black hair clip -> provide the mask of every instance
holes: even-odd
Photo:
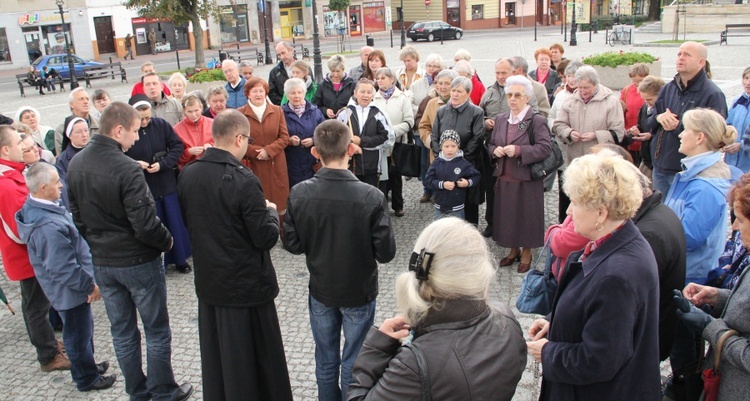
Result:
[[[421,281],[426,281],[428,278],[431,266],[432,261],[435,254],[436,253],[426,252],[424,248],[419,252],[421,253],[413,252],[409,263],[409,270],[416,272],[416,278]]]

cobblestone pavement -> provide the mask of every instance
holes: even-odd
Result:
[[[12,317],[5,308],[0,308],[0,359],[5,365],[0,371],[0,401],[19,400],[125,400],[124,383],[120,375],[113,389],[91,393],[81,393],[75,390],[68,372],[41,373],[25,330],[20,310],[20,296],[18,284],[8,282],[6,275],[0,275],[0,282],[17,314]],[[280,293],[276,301],[294,395],[296,400],[315,400],[317,395],[314,372],[314,353],[307,308],[307,289],[308,275],[303,256],[290,255],[278,245],[272,250],[272,258],[278,274]],[[467,48],[474,56],[472,63],[487,85],[493,78],[493,63],[500,56],[524,55],[533,67],[533,53],[536,48],[563,41],[558,28],[540,29],[538,42],[534,42],[532,29],[467,32],[464,40],[415,44],[424,57],[431,52],[438,52],[450,60],[458,48]],[[202,399],[197,320],[197,307],[192,274],[184,275],[168,270],[167,277],[169,308],[173,333],[173,363],[176,381],[193,383],[196,389],[193,399]],[[411,247],[418,234],[432,221],[433,213],[430,204],[419,204],[417,199],[421,194],[421,182],[414,179],[404,182],[406,216],[392,219],[399,248],[394,261],[380,266],[380,289],[375,320],[377,324],[394,314],[395,304],[393,287],[396,276],[407,269]],[[740,76],[744,67],[750,64],[750,53],[737,51],[749,45],[750,41],[737,38],[731,46],[710,46],[709,53],[715,80],[730,99],[742,92]],[[66,94],[57,93],[45,96],[29,93],[27,98],[21,98],[16,88],[3,92],[0,107],[1,114],[13,116],[18,107],[31,104],[41,110],[42,123],[55,127],[68,113]],[[108,360],[112,363],[111,372],[120,373],[114,354],[103,302],[93,304],[96,355],[99,361]],[[499,268],[491,294],[492,300],[514,305],[523,275],[515,273],[515,265],[508,268]],[[538,397],[539,381],[530,358],[513,400],[521,401],[534,400]],[[604,33],[594,36],[594,42],[588,43],[587,34],[578,36],[580,46],[566,49],[565,57],[577,58],[612,49],[604,41]],[[131,85],[105,79],[92,81],[94,88],[106,88],[114,100],[127,100],[135,76],[131,74]],[[664,64],[662,72],[663,78],[672,79],[677,48],[635,48],[661,57]],[[557,214],[557,187],[545,196],[546,222],[552,225]],[[651,34],[635,35],[635,41],[670,39],[671,35]],[[517,313],[520,324],[526,331],[535,316]],[[398,65],[396,49],[385,48],[389,65]],[[508,252],[491,243],[494,256],[498,259]],[[267,77],[270,66],[260,66],[256,68],[256,75]],[[715,39],[719,34],[698,34],[693,37],[700,39]],[[350,67],[359,62],[357,56],[349,56],[348,61]],[[139,57],[132,65],[145,61],[147,57]],[[628,46],[618,46],[613,49],[633,50]],[[167,55],[159,55],[155,61],[166,60]],[[385,43],[388,38],[382,37],[375,44]]]

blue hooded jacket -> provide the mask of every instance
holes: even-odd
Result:
[[[727,123],[736,128],[738,134],[735,142],[740,144],[740,150],[735,154],[726,153],[724,160],[728,165],[738,167],[743,173],[750,171],[750,96],[746,93],[744,93],[733,101],[727,117]]]
[[[671,208],[681,220],[685,232],[687,249],[686,284],[692,282],[704,285],[709,270],[713,267],[723,251],[728,225],[728,204],[726,198],[730,186],[731,172],[727,165],[721,160],[723,154],[717,151],[696,156],[697,160],[684,171],[677,174],[666,197],[665,204]]]
[[[94,290],[93,266],[89,245],[80,235],[66,209],[61,206],[44,203],[28,197],[23,207],[15,216],[20,237],[28,246],[29,259],[34,269],[35,274],[45,294],[54,308],[58,310],[68,310],[87,302],[89,296]]]

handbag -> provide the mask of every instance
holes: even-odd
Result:
[[[740,334],[735,330],[727,330],[718,340],[714,353],[714,367],[703,371],[703,392],[701,396],[701,400],[706,401],[718,401],[718,394],[720,381],[721,377],[719,369],[720,362],[723,346],[727,339],[732,336]]]
[[[550,136],[551,146],[551,151],[549,156],[543,160],[533,163],[529,165],[531,172],[532,179],[543,179],[548,176],[556,173],[559,167],[561,167],[564,163],[562,152],[556,140],[553,136]],[[527,132],[529,136],[529,141],[531,146],[535,145],[534,136],[534,119],[538,113],[534,113],[528,128]]]
[[[533,268],[527,273],[522,282],[520,293],[516,302],[516,306],[519,312],[546,315],[550,313],[558,285],[557,281],[551,272],[551,267],[553,259],[549,243],[552,236],[550,235],[544,247],[537,258]],[[537,267],[544,256],[545,260],[545,267],[543,271],[537,270]]]
[[[393,166],[391,170],[391,174],[411,177],[419,177],[421,174],[421,147],[415,143],[413,137],[407,132],[407,143],[397,142],[393,144],[392,158]]]

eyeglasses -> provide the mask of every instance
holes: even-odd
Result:
[[[525,97],[526,95],[522,93],[512,92],[508,92],[510,93],[505,93],[505,97],[508,99],[515,98],[520,98],[518,99]]]
[[[250,135],[242,134],[237,134],[240,136],[244,138],[248,141],[248,144],[252,144],[254,141],[254,140]]]

